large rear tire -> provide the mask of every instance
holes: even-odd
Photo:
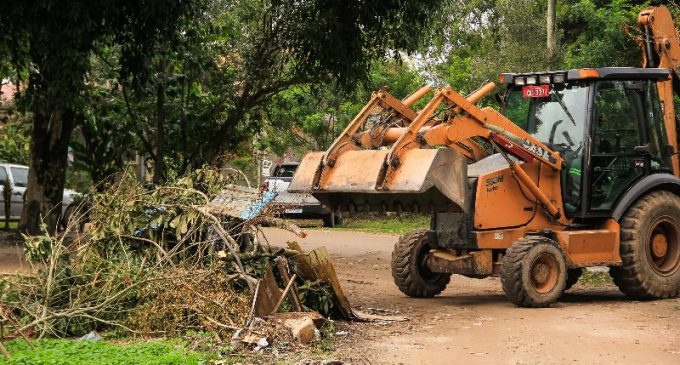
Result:
[[[395,245],[392,255],[391,269],[393,278],[395,283],[401,292],[412,297],[432,297],[442,292],[446,287],[450,281],[451,274],[434,273],[424,266],[424,258],[430,249],[430,243],[434,241],[434,233],[431,231],[419,230],[403,235]]]
[[[610,273],[615,283],[623,293],[634,299],[668,298],[677,296],[680,292],[680,198],[671,192],[665,191],[656,191],[643,197],[635,203],[625,214],[621,220],[620,247],[622,266],[610,268]]]
[[[507,251],[503,259],[503,267],[501,277],[502,287],[507,297],[515,304],[522,307],[530,307],[535,308],[548,307],[559,299],[565,289],[567,276],[567,270],[566,261],[562,252],[557,243],[547,238],[539,236],[526,236],[516,241]]]

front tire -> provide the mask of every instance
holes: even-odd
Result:
[[[438,273],[434,273],[424,266],[424,258],[431,248],[430,245],[434,240],[434,233],[431,231],[419,230],[403,235],[395,245],[392,255],[391,269],[393,278],[395,283],[401,292],[412,297],[432,297],[442,292],[446,287],[450,281],[451,274]]]
[[[668,298],[677,296],[680,292],[680,198],[671,192],[665,191],[657,191],[644,196],[629,209],[621,220],[621,234],[620,251],[623,266],[610,268],[610,273],[615,283],[623,293],[634,299]]]
[[[567,276],[567,270],[566,261],[562,252],[557,243],[547,238],[538,236],[526,236],[516,241],[507,251],[503,259],[503,270],[501,276],[502,288],[508,298],[515,304],[522,307],[530,307],[535,308],[548,307],[559,299],[565,289]]]

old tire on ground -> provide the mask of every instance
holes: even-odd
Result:
[[[668,298],[677,296],[680,292],[680,198],[671,192],[665,191],[655,191],[641,198],[627,211],[620,221],[621,229],[620,252],[623,266],[610,268],[610,274],[621,291],[630,297],[638,299]]]
[[[530,307],[537,308],[549,306],[560,298],[566,286],[567,272],[566,261],[562,252],[557,243],[547,238],[538,236],[526,236],[516,241],[507,251],[503,259],[503,270],[501,276],[502,287],[507,297],[515,304],[522,307]]]
[[[583,272],[583,268],[576,268],[572,269],[568,269],[567,272],[567,277],[565,285],[565,291],[570,289],[571,287],[577,283],[579,279]]]
[[[434,239],[434,235],[433,231],[419,230],[401,236],[399,240],[395,245],[392,255],[391,269],[393,278],[395,283],[401,292],[412,297],[432,297],[442,292],[446,287],[450,281],[451,274],[435,273],[432,272],[424,266],[424,258],[430,249],[430,244]]]

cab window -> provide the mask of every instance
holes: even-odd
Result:
[[[13,177],[14,185],[18,187],[27,187],[28,185],[28,169],[26,168],[14,167],[10,167],[12,176]]]
[[[4,186],[7,183],[8,179],[7,173],[5,167],[0,167],[0,187]]]
[[[274,177],[291,178],[293,177],[295,172],[297,168],[297,166],[293,165],[279,165],[276,169],[273,175]]]

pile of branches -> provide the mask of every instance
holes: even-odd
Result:
[[[258,242],[258,223],[262,221],[300,233],[298,229],[274,218],[275,212],[264,210],[255,218],[244,221],[210,208],[210,202],[231,185],[214,170],[202,169],[166,185],[148,188],[131,176],[125,175],[105,193],[94,194],[83,200],[64,232],[57,236],[26,237],[26,256],[34,265],[33,274],[0,278],[0,301],[20,323],[17,333],[33,332],[38,336],[77,336],[95,330],[117,330],[147,335],[170,335],[190,329],[229,332],[242,327],[249,316],[252,291],[269,261],[285,253]],[[90,223],[84,233],[78,228],[86,218]],[[310,302],[318,302],[321,295],[308,295]]]

